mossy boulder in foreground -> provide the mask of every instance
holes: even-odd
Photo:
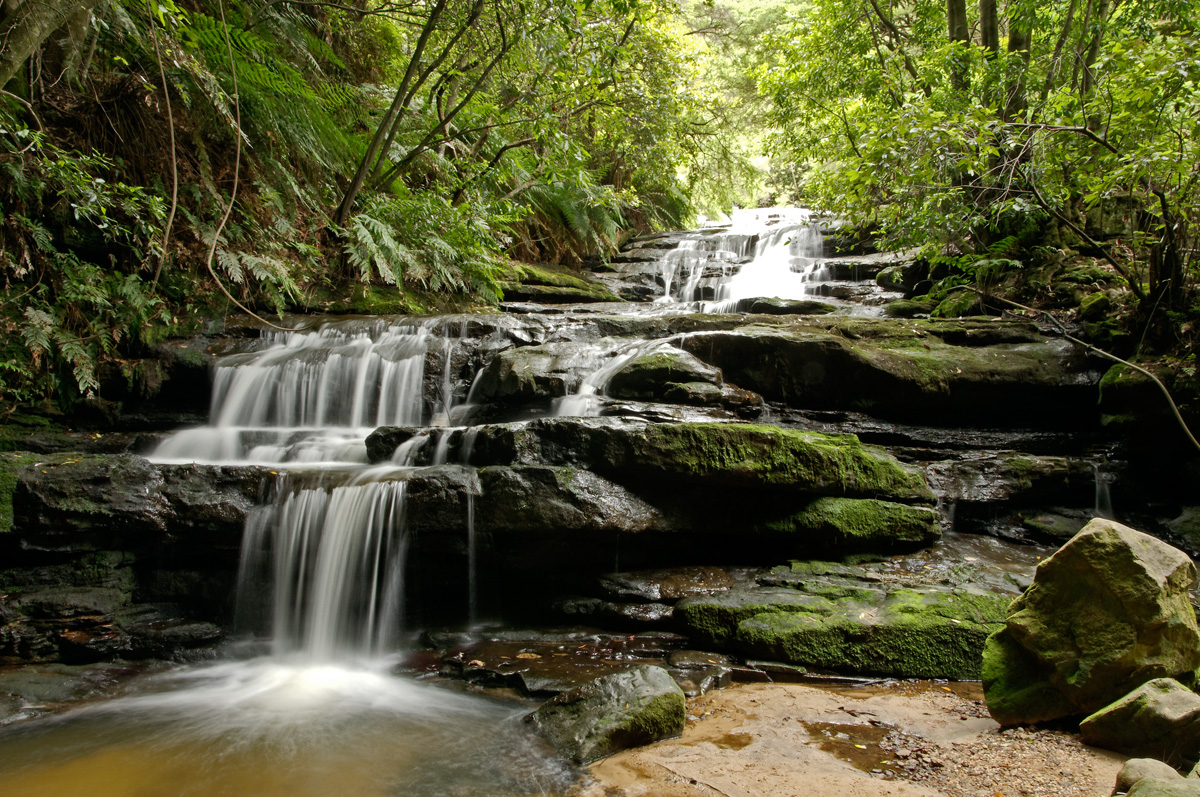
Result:
[[[584,764],[625,749],[680,735],[684,729],[686,704],[684,693],[664,668],[644,665],[627,671],[605,676],[552,698],[524,719],[536,732],[552,744],[559,754],[579,764]]]
[[[1038,568],[1032,587],[1012,604],[1004,629],[989,638],[984,655],[983,683],[988,706],[994,718],[1004,725],[1041,721],[1094,712],[1152,679],[1191,673],[1200,665],[1200,635],[1188,592],[1196,579],[1196,568],[1188,556],[1162,541],[1112,521],[1095,519]]]
[[[1177,767],[1193,765],[1200,756],[1200,696],[1173,679],[1161,678],[1147,682],[1119,700],[1086,718],[1079,727],[1085,743],[1131,755],[1152,756]]]

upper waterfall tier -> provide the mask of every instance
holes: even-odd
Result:
[[[425,410],[423,391],[425,355],[434,336],[421,325],[331,324],[317,330],[264,334],[264,349],[227,356],[218,362],[214,375],[209,425],[170,435],[150,456],[154,461],[173,462],[283,464],[287,463],[365,463],[364,437],[377,426],[421,424]]]

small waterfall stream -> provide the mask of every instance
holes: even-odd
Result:
[[[520,423],[534,416],[598,416],[608,410],[604,393],[612,377],[637,357],[680,348],[690,333],[660,332],[658,338],[586,330],[570,316],[548,314],[512,336],[516,344],[567,344],[558,397],[537,410],[484,407],[488,391],[479,389],[488,360],[462,356],[465,347],[502,333],[500,322],[470,338],[467,320],[326,320],[313,328],[291,333],[268,332],[216,364],[208,424],[167,436],[148,457],[157,463],[265,466],[278,471],[247,518],[240,559],[236,627],[252,640],[245,649],[270,654],[180,669],[138,687],[129,696],[65,716],[57,726],[37,726],[11,749],[37,763],[40,735],[62,732],[81,753],[79,771],[43,760],[62,794],[86,782],[90,766],[110,755],[103,738],[114,732],[124,741],[116,760],[125,773],[148,769],[155,784],[199,780],[198,793],[263,793],[263,760],[297,777],[271,781],[272,794],[557,794],[572,774],[533,746],[511,722],[522,710],[427,687],[392,674],[405,642],[413,579],[408,560],[416,544],[407,511],[410,481],[421,467],[453,471],[462,489],[461,559],[452,558],[454,603],[468,632],[495,615],[478,572],[492,553],[476,531],[476,511],[489,475],[472,466],[478,409],[491,422]],[[737,218],[728,228],[690,235],[650,266],[664,291],[643,313],[738,312],[753,298],[804,299],[830,280],[819,221],[800,211],[780,218]],[[365,439],[380,426],[419,427],[389,460],[370,465]],[[612,568],[636,557],[636,534],[614,533]],[[1096,512],[1112,512],[1105,473],[1096,465]],[[957,503],[950,500],[945,511],[954,525]],[[511,344],[493,340],[489,355]],[[758,422],[774,420],[765,410]]]

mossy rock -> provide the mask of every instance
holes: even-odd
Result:
[[[1154,677],[1189,675],[1200,665],[1200,633],[1188,592],[1196,581],[1196,569],[1189,557],[1158,539],[1108,520],[1095,519],[1038,568],[1033,585],[1012,604],[1004,635],[998,635],[990,645],[983,687],[991,712],[1003,724],[1040,721],[1093,712]],[[1053,690],[1059,699],[1047,698]]]
[[[841,550],[855,550],[868,549],[876,552],[917,547],[931,543],[940,537],[939,516],[935,509],[871,499],[858,499],[826,496],[811,503],[801,511],[764,525],[771,531],[797,534],[801,539],[818,539],[825,545],[832,545]]]
[[[884,315],[890,318],[913,318],[919,316],[932,314],[934,307],[934,303],[930,301],[916,300],[897,300],[884,305],[883,309]]]
[[[970,590],[930,586],[919,588],[888,588],[834,575],[796,582],[795,589],[759,588],[679,602],[674,614],[688,632],[707,644],[723,647],[744,655],[834,671],[912,677],[978,678],[986,636],[999,627],[1009,600],[1006,596]]]
[[[1096,284],[1105,285],[1118,279],[1118,275],[1112,271],[1096,266],[1077,266],[1066,269],[1054,277],[1053,281],[1057,283],[1065,283],[1075,285],[1083,285]]]
[[[1159,678],[1150,681],[1084,719],[1079,726],[1084,743],[1117,751],[1127,755],[1153,757],[1176,767],[1190,767],[1200,759],[1200,696],[1172,678]]]
[[[863,445],[854,435],[828,434],[747,423],[674,423],[652,424],[585,419],[564,418],[539,420],[523,424],[500,424],[478,427],[471,464],[572,464],[591,469],[616,481],[645,487],[649,479],[676,483],[707,484],[727,489],[749,488],[795,494],[874,498],[910,503],[933,503],[933,496],[919,471],[906,468],[884,451]]]
[[[600,282],[584,276],[582,272],[572,272],[563,267],[512,262],[507,264],[500,278],[504,299],[508,301],[530,301],[548,303],[616,302],[621,299]]]
[[[635,358],[614,374],[607,385],[606,394],[618,398],[643,399],[660,398],[667,391],[669,383],[705,383],[718,388],[724,383],[720,369],[713,367],[687,352],[671,349],[651,353]]]
[[[601,677],[588,684],[557,695],[525,718],[525,722],[550,743],[560,755],[580,765],[605,757],[621,750],[681,735],[685,724],[686,700],[683,692],[664,668],[644,665],[627,671]]]
[[[1079,315],[1081,319],[1091,322],[1097,322],[1104,318],[1112,307],[1112,301],[1105,292],[1095,292],[1087,296],[1080,302]]]
[[[787,300],[775,298],[755,298],[743,307],[739,304],[739,309],[752,314],[779,315],[824,315],[836,312],[837,307],[830,303],[813,300]]]

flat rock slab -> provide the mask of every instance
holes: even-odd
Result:
[[[1089,797],[1109,793],[1122,762],[1121,756],[1084,747],[1075,736],[1059,732],[999,731],[997,724],[982,715],[974,694],[965,698],[941,685],[906,682],[877,687],[827,688],[788,684],[748,684],[713,692],[688,702],[688,724],[681,738],[617,754],[587,768],[596,782],[585,789],[582,797],[601,797],[618,791],[627,797],[710,797],[715,794],[761,797],[813,794],[846,797],[932,797],[947,794],[1029,794],[1038,797]]]
[[[978,676],[984,640],[1002,621],[1011,596],[976,589],[933,584],[890,584],[858,578],[845,569],[812,567],[811,563],[800,563],[795,574],[783,574],[779,580],[787,586],[745,586],[710,596],[687,598],[676,604],[674,615],[681,628],[703,644],[743,655],[839,672],[912,677],[940,677],[967,680]]]

